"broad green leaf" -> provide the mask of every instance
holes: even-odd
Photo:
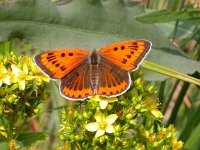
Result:
[[[137,20],[144,23],[162,23],[172,21],[180,20],[195,19],[199,19],[200,21],[200,11],[193,10],[189,11],[186,10],[182,11],[166,10],[157,10],[155,11],[141,15],[136,17],[136,21]]]
[[[17,2],[1,4],[0,7],[0,41],[5,41],[16,37],[23,40],[24,42],[32,44],[36,48],[45,50],[77,47],[90,50],[98,49],[105,45],[121,41],[133,39],[147,39],[153,42],[153,49],[147,59],[154,63],[159,60],[159,64],[167,67],[174,66],[175,70],[179,69],[183,73],[193,73],[194,70],[200,70],[197,62],[187,59],[181,51],[170,44],[170,43],[166,36],[154,25],[147,25],[134,20],[136,16],[141,15],[144,11],[143,6],[137,3],[132,2],[128,3],[124,3],[116,0],[103,1],[97,0],[83,0],[85,1],[76,0],[70,1],[63,5],[56,5],[47,0],[39,1],[41,0],[15,0]],[[157,80],[161,80],[167,77],[153,72],[147,71],[149,72],[144,73],[145,78],[149,80],[155,79]],[[162,59],[166,57],[166,53],[173,55],[176,59],[169,59],[163,63]],[[184,63],[185,64],[184,68],[179,66]],[[183,58],[179,61],[174,61],[180,58],[179,57]],[[191,61],[193,65],[189,65]],[[180,56],[176,58],[177,55]]]
[[[20,142],[25,146],[28,147],[26,146],[31,146],[33,144],[40,143],[38,142],[43,142],[47,141],[49,136],[45,133],[43,132],[22,132],[24,133],[19,133],[19,134],[16,140]]]

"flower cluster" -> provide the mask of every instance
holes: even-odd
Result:
[[[0,127],[0,137],[11,139],[14,137],[15,131],[16,126],[20,119],[22,120],[26,120],[31,117],[35,116],[39,112],[38,105],[46,99],[49,94],[49,90],[46,88],[48,81],[49,83],[49,78],[42,73],[35,65],[31,58],[24,56],[18,57],[11,52],[8,56],[0,56],[0,120],[1,118]]]
[[[118,97],[112,98],[107,98],[101,97],[96,95],[90,99],[83,102],[74,102],[73,106],[67,109],[62,111],[62,125],[59,131],[60,135],[59,136],[60,140],[64,142],[65,147],[58,147],[62,149],[122,149],[126,148],[131,149],[172,149],[177,150],[182,149],[183,145],[183,141],[178,141],[175,129],[171,126],[165,128],[161,121],[163,117],[162,113],[158,110],[159,104],[155,96],[156,92],[154,87],[150,85],[145,85],[141,78],[141,71],[137,71],[132,74],[133,82],[129,90],[124,94]]]

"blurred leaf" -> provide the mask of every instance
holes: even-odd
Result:
[[[200,18],[195,18],[191,19],[188,19],[183,21],[189,24],[195,25],[199,25],[200,19]]]
[[[48,125],[46,122],[44,118],[45,118],[47,114],[43,114],[45,113],[41,114],[45,116],[41,117],[40,123],[43,127],[47,128],[47,133],[50,133],[50,137],[48,138],[52,139],[56,136],[57,136],[59,128],[60,128],[61,120],[61,113],[60,115],[61,109],[62,111],[64,107],[67,107],[66,100],[60,95],[58,83],[54,81],[55,82],[50,82],[50,86],[51,96],[50,102],[47,102],[52,104],[52,108],[48,110],[49,112],[48,116],[51,118],[48,122]],[[57,144],[56,143],[60,142],[58,141],[57,141],[53,143],[50,142],[52,141],[48,141],[43,148],[48,150],[49,149],[56,149]],[[54,140],[58,140],[57,138]],[[45,112],[45,107],[44,110]]]
[[[144,23],[162,23],[172,21],[180,20],[195,19],[200,19],[200,11],[193,10],[187,11],[186,10],[182,11],[165,10],[157,10],[155,11],[141,15],[136,17],[136,21],[137,20]]]
[[[186,142],[184,146],[184,149],[193,150],[199,150],[200,146],[199,144],[200,138],[200,134],[197,133],[200,133],[200,122],[193,131],[192,134],[190,134],[189,138]]]
[[[21,142],[23,145],[27,147],[27,146],[31,146],[31,145],[36,143],[43,142],[47,141],[49,136],[47,136],[49,135],[43,132],[22,132],[24,133],[19,133],[19,134],[16,140]]]
[[[8,150],[9,148],[8,143],[6,142],[0,142],[0,146],[1,150]]]
[[[183,73],[191,73],[195,70],[199,70],[197,62],[190,60],[185,57],[183,52],[171,45],[166,36],[154,25],[149,25],[143,24],[133,19],[138,15],[141,15],[144,11],[143,5],[134,2],[126,3],[114,0],[105,1],[95,0],[87,0],[83,1],[77,0],[69,1],[64,5],[56,5],[47,0],[40,1],[38,0],[15,0],[17,2],[1,4],[0,7],[0,42],[14,38],[18,38],[22,40],[26,43],[29,43],[40,49],[46,49],[48,50],[53,49],[77,47],[90,50],[96,49],[100,49],[102,46],[120,41],[123,41],[133,39],[149,39],[153,44],[153,49],[147,59],[153,62],[159,61],[159,64],[168,67],[173,66],[173,69],[179,70]],[[148,70],[144,75],[147,80],[162,80],[167,77]],[[163,62],[163,58],[167,57],[166,53],[180,57]],[[176,60],[181,57],[185,63],[184,67],[178,68],[183,62]],[[193,61],[192,65],[189,64]]]

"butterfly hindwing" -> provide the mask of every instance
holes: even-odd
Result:
[[[126,91],[129,88],[131,80],[130,81],[130,76],[128,72],[129,71],[124,70],[113,64],[109,62],[103,58],[101,58],[101,60],[99,64],[99,83],[98,87],[97,94],[100,95],[107,97],[111,97],[120,95]]]
[[[79,49],[64,49],[60,50],[55,50],[44,52],[39,54],[34,57],[35,62],[40,69],[51,78],[54,79],[60,79],[70,72],[73,69],[79,65],[86,59],[88,58],[89,52],[85,50]]]
[[[60,90],[61,94],[66,98],[72,100],[83,100],[87,98],[92,96],[93,95],[93,91],[90,80],[90,65],[88,61],[86,59],[84,62],[75,68],[71,71],[64,77],[61,79]]]
[[[108,61],[114,64],[123,69],[128,71],[132,71],[137,69],[139,65],[145,57],[150,50],[151,48],[151,42],[150,42],[146,40],[131,40],[133,41],[121,42],[106,46],[99,50],[99,54]]]

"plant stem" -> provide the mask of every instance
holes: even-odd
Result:
[[[183,74],[179,72],[177,72],[173,70],[157,64],[155,64],[151,62],[145,60],[141,65],[141,66],[154,71],[157,72],[162,73],[160,74],[165,74],[165,75],[173,77],[187,82],[195,84],[200,86],[200,80],[187,75]]]

